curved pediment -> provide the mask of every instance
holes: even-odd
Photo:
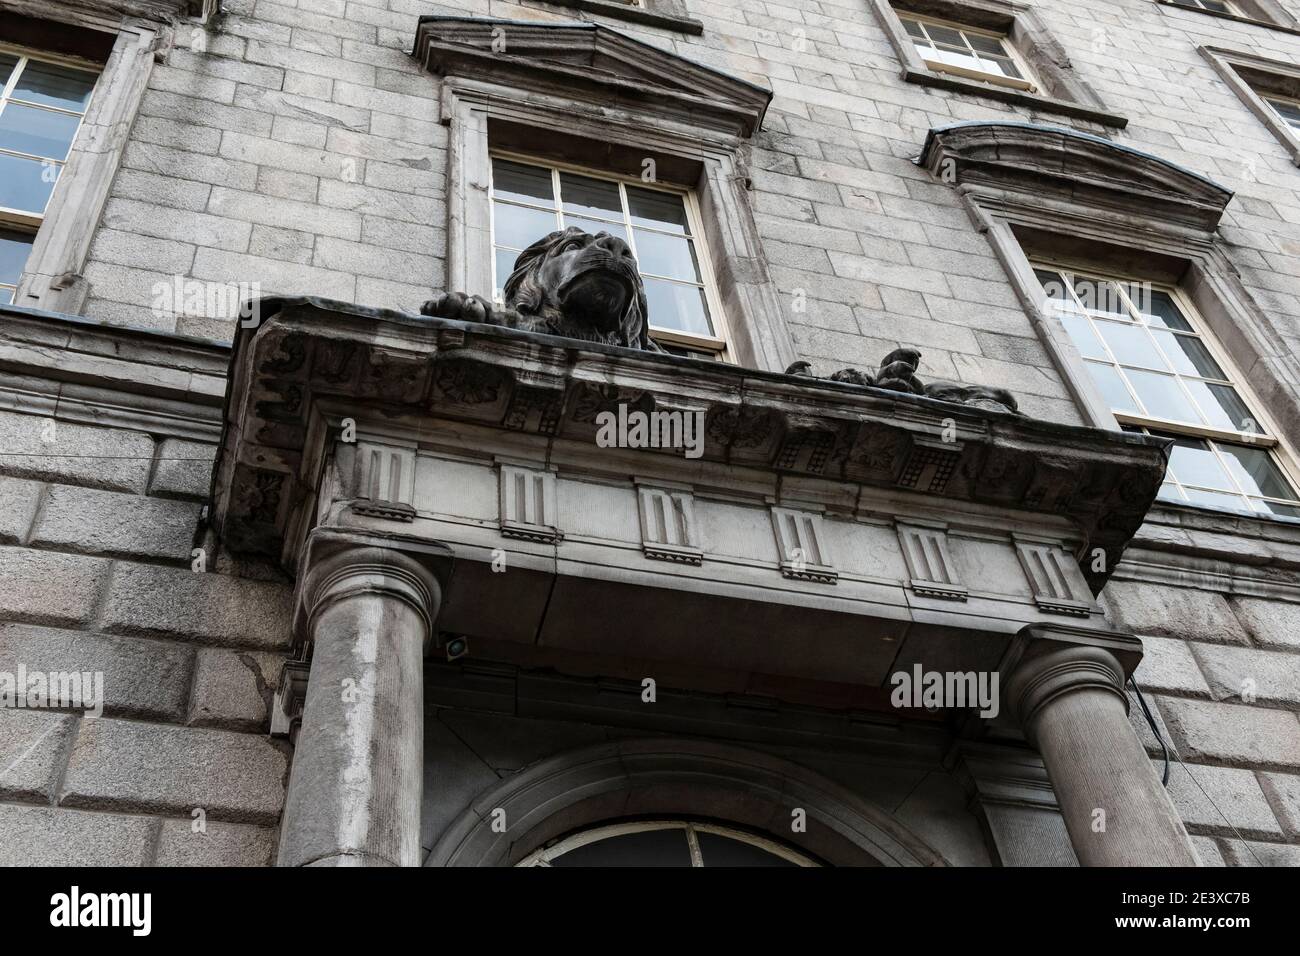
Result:
[[[931,129],[920,162],[944,181],[995,190],[1036,203],[1049,199],[1103,211],[1169,221],[1213,232],[1233,192],[1200,174],[1151,154],[1100,137],[1060,127],[1022,123],[976,121]]]
[[[631,108],[660,117],[747,136],[758,129],[772,95],[770,90],[629,37],[601,24],[585,22],[540,22],[471,17],[421,16],[412,54],[437,75],[495,81],[523,91],[552,93],[592,105]]]

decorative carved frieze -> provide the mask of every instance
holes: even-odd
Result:
[[[415,449],[364,441],[358,442],[355,454],[354,485],[356,498],[351,507],[353,512],[407,523],[413,520],[415,513],[413,505],[415,465]]]
[[[910,577],[909,586],[917,595],[962,601],[967,601],[968,590],[959,580],[948,546],[948,538],[945,529],[923,527],[899,524],[897,530],[902,552]]]
[[[774,506],[770,512],[779,555],[781,572],[788,578],[834,584],[838,582],[838,575],[828,555],[822,516],[818,513]]]
[[[701,565],[703,556],[695,517],[693,496],[689,490],[674,490],[640,485],[637,490],[643,553],[649,558],[693,565]]]
[[[545,543],[556,543],[562,539],[562,533],[557,525],[558,513],[555,473],[548,470],[501,462],[499,469],[499,523],[501,534],[507,537]]]
[[[1040,542],[1018,536],[1015,543],[1018,557],[1032,588],[1037,606],[1045,612],[1084,617],[1088,617],[1094,606],[1076,562],[1058,544],[1051,542]]]

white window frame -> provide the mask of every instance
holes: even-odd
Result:
[[[661,819],[610,824],[580,831],[534,851],[517,863],[515,867],[550,867],[552,860],[581,847],[618,836],[644,832],[671,829],[684,830],[693,869],[706,867],[698,844],[697,833],[713,834],[756,847],[772,855],[805,868],[814,868],[820,865],[810,858],[777,842],[754,834],[717,824],[683,820]]]
[[[1123,275],[1091,267],[1076,260],[1038,256],[1028,259],[1032,269],[1055,271],[1118,284],[1147,284],[1150,288],[1169,294],[1198,339],[1225,374],[1224,380],[1234,389],[1260,429],[1254,432],[1227,430],[1150,416],[1109,410],[1117,424],[1146,429],[1156,432],[1202,439],[1215,443],[1233,444],[1264,449],[1272,453],[1272,458],[1300,500],[1300,461],[1284,440],[1282,431],[1267,411],[1263,403],[1209,328],[1195,304],[1180,286],[1171,283],[1151,281],[1131,275]],[[1110,406],[1089,374],[1087,380],[1101,406]],[[1252,495],[1237,487],[1239,497],[1246,499],[1258,497],[1286,504],[1294,503],[1259,495]],[[1088,364],[1066,332],[1065,337],[1085,370]],[[1044,312],[1058,319],[1057,308],[1048,300],[1044,305]],[[1115,359],[1110,347],[1099,335],[1103,349],[1110,358]],[[1225,464],[1224,471],[1236,487],[1236,478]],[[1181,483],[1171,474],[1165,480],[1181,487]],[[1246,513],[1265,518],[1269,516],[1252,510]],[[1194,502],[1181,501],[1194,507],[1207,507]],[[1132,306],[1126,293],[1121,290],[1127,305]]]
[[[487,174],[490,208],[489,221],[492,255],[492,298],[499,303],[506,277],[496,275],[495,187],[492,160],[502,159],[548,169],[552,172],[553,197],[561,196],[560,173],[567,172],[618,184],[625,217],[624,224],[634,256],[636,249],[632,223],[627,219],[628,202],[625,187],[630,184],[641,188],[673,194],[682,198],[690,230],[689,238],[694,245],[695,257],[701,273],[701,284],[715,334],[710,336],[651,326],[651,336],[658,342],[710,353],[720,360],[731,361],[728,345],[730,338],[711,262],[711,253],[697,196],[693,189],[659,182],[647,183],[639,178],[552,160],[525,153],[491,149]],[[562,204],[556,203],[557,223],[563,221]],[[514,205],[525,205],[506,200],[499,200]]]
[[[906,10],[894,10],[895,14],[900,21],[913,21],[923,26],[932,25],[944,27],[958,31],[970,46],[965,34],[981,36],[999,41],[1005,55],[1015,63],[1024,76],[1023,80],[1007,76],[964,67],[922,57],[922,62],[931,70],[1032,93],[1038,93],[1042,85],[1034,71],[1006,34],[945,19],[916,14]],[[972,54],[978,57],[980,52],[971,47]],[[909,42],[915,39],[908,34]],[[919,48],[916,55],[921,56]]]

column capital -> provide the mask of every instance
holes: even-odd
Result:
[[[442,586],[449,576],[453,558],[451,550],[444,545],[397,535],[383,535],[337,528],[316,528],[309,536],[300,561],[293,627],[295,641],[300,644],[312,641],[313,621],[322,611],[342,600],[365,594],[382,594],[410,605],[423,619],[425,648],[434,635],[434,623],[441,600]]]

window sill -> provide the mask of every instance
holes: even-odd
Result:
[[[1300,24],[1282,24],[1274,21],[1242,16],[1237,14],[1225,13],[1188,5],[1174,0],[1155,0],[1159,5],[1175,8],[1209,16],[1296,35],[1300,35]]]
[[[570,8],[586,12],[600,14],[629,22],[666,29],[689,35],[701,35],[704,29],[703,22],[689,17],[675,15],[641,7],[633,6],[612,0],[530,0],[530,5],[555,6]]]
[[[1124,129],[1128,124],[1127,117],[1104,110],[1073,102],[1043,96],[1009,87],[986,83],[936,71],[905,66],[901,75],[907,82],[947,89],[993,98],[1020,105],[1035,110],[1074,117],[1117,129]]]

